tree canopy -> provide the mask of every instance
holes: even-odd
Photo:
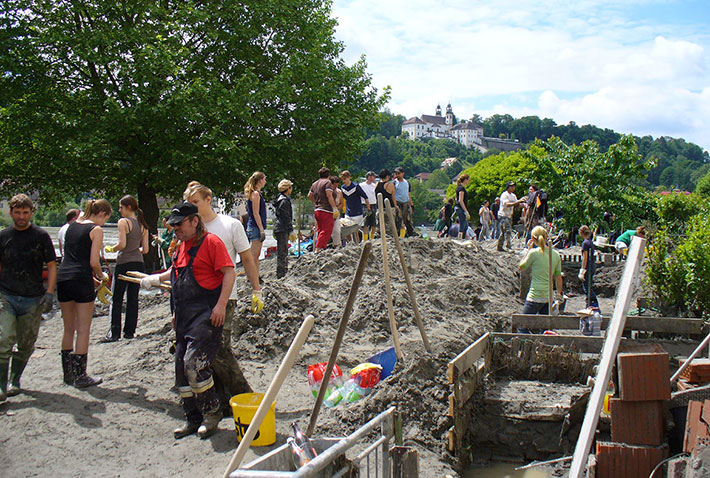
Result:
[[[389,95],[373,89],[364,58],[349,67],[339,58],[344,46],[333,38],[335,23],[330,14],[331,3],[313,0],[249,1],[227,4],[215,0],[175,2],[163,0],[56,2],[33,0],[7,0],[0,16],[0,37],[5,48],[0,52],[0,168],[4,191],[39,190],[43,200],[86,191],[109,194],[136,193],[153,226],[157,218],[156,196],[177,197],[191,179],[207,184],[220,196],[240,192],[246,179],[254,170],[265,170],[274,181],[285,175],[302,187],[310,182],[321,165],[335,166],[358,153],[366,127],[375,128],[377,113]]]

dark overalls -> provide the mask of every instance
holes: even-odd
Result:
[[[175,356],[175,364],[176,382],[187,420],[192,423],[201,423],[203,415],[216,412],[219,408],[219,401],[214,386],[211,366],[221,342],[222,328],[213,326],[210,320],[211,311],[217,303],[221,292],[221,287],[211,290],[200,287],[193,274],[193,262],[203,241],[201,240],[186,252],[191,257],[186,267],[178,269],[174,260],[171,274],[172,292],[175,308],[176,349]]]

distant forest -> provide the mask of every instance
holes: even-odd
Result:
[[[380,114],[379,130],[368,130],[362,154],[347,166],[355,173],[404,166],[409,178],[421,172],[432,172],[439,168],[442,160],[452,156],[459,159],[456,165],[446,171],[448,177],[453,177],[464,168],[472,165],[484,157],[480,152],[465,148],[454,141],[434,139],[421,141],[410,141],[399,137],[404,116],[385,111]],[[651,189],[676,189],[694,191],[697,181],[710,171],[710,155],[700,147],[681,138],[643,136],[635,138],[639,153],[643,159],[653,159],[656,166],[649,171],[645,186]],[[484,119],[477,115],[472,119],[483,126],[484,136],[517,140],[525,147],[537,139],[545,140],[555,135],[568,144],[579,144],[588,140],[596,141],[603,150],[618,142],[622,135],[608,128],[603,129],[593,125],[578,126],[575,122],[559,126],[551,119],[528,116],[517,119],[508,114],[492,116]],[[501,153],[496,150],[490,150],[485,156]]]

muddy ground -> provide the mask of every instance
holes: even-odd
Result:
[[[108,330],[107,306],[97,307],[89,353],[89,372],[104,377],[103,385],[81,391],[62,383],[59,353],[63,321],[56,309],[42,323],[36,350],[22,379],[24,393],[0,405],[0,461],[3,476],[185,476],[221,476],[238,444],[232,420],[223,419],[219,432],[205,441],[193,436],[175,441],[171,430],[182,422],[182,412],[173,388],[173,357],[168,350],[172,337],[167,296],[150,291],[141,293],[137,338],[104,345],[97,342]],[[389,244],[395,312],[405,357],[391,377],[360,402],[321,411],[316,436],[342,436],[348,434],[391,405],[403,414],[405,444],[418,447],[422,476],[456,475],[451,458],[445,453],[444,437],[451,424],[446,415],[449,388],[446,382],[446,364],[487,330],[508,330],[510,315],[520,311],[518,255],[496,252],[493,241],[471,248],[446,240],[403,239],[407,261],[432,352],[427,354],[422,345],[393,243]],[[238,333],[233,334],[233,345],[248,380],[256,391],[265,391],[305,315],[314,314],[316,323],[276,400],[277,445],[284,443],[292,420],[305,429],[314,400],[307,385],[307,365],[327,360],[360,253],[358,246],[290,259],[290,272],[284,279],[275,279],[275,259],[262,261],[266,308],[256,315],[248,311],[250,293],[243,278],[238,279],[244,292],[238,311]],[[368,263],[337,363],[345,370],[392,345],[386,308],[381,249],[378,242]],[[597,282],[611,314],[612,297],[624,263],[600,268]],[[568,268],[572,311],[581,306],[575,265]],[[270,451],[272,447],[251,448],[244,462]]]

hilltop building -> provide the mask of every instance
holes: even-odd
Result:
[[[457,142],[468,148],[475,148],[484,153],[490,149],[496,149],[502,151],[511,151],[521,149],[519,141],[514,141],[488,137],[484,137],[482,126],[471,120],[458,122],[449,102],[446,108],[446,114],[442,117],[442,109],[438,104],[434,115],[421,115],[421,117],[413,117],[405,121],[402,126],[402,133],[407,133],[407,137],[411,140],[418,140],[429,138],[449,139]]]

